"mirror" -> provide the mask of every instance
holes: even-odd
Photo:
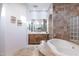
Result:
[[[27,28],[28,28],[30,32],[47,32],[47,20],[45,19],[33,19],[30,21],[28,21],[28,22],[27,26],[28,24]]]

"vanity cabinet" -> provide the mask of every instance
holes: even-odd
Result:
[[[43,40],[47,41],[49,38],[49,34],[29,34],[28,38],[29,36],[29,44],[39,44],[41,40]]]

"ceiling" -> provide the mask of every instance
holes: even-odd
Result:
[[[50,5],[50,3],[27,3],[28,8],[31,10],[48,10],[48,9]]]

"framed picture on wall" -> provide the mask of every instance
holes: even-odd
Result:
[[[17,26],[22,26],[22,21],[21,20],[17,20]]]
[[[16,17],[15,16],[11,16],[11,23],[16,23]]]

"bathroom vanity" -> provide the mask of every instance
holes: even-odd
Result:
[[[47,33],[29,33],[28,38],[29,36],[29,44],[39,44],[41,40],[43,40],[47,41],[49,38],[49,34]]]

